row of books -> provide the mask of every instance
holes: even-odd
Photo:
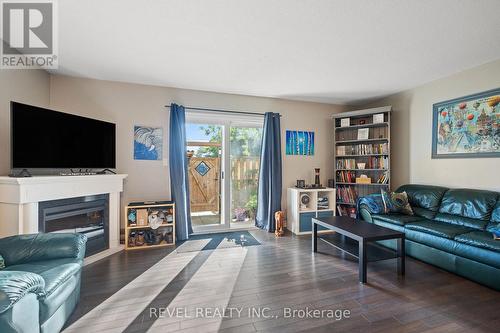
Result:
[[[354,183],[356,180],[356,176],[355,171],[341,171],[337,172],[337,181],[340,182]]]
[[[356,208],[352,207],[347,207],[339,205],[338,204],[337,208],[339,216],[348,216],[352,218],[356,218]]]
[[[339,169],[356,169],[356,160],[354,159],[338,159],[336,163],[336,168]]]
[[[336,151],[337,156],[359,155],[382,154],[388,154],[388,143],[381,143],[379,144],[365,144],[351,145],[337,146]]]
[[[389,160],[387,156],[383,156],[385,157],[370,157],[367,162],[366,168],[371,169],[388,169],[389,167]]]
[[[356,203],[357,198],[357,194],[354,188],[349,186],[339,186],[336,191],[337,195],[337,201],[343,203]]]
[[[387,156],[383,157],[370,157],[366,160],[365,167],[367,169],[389,169],[389,160]],[[343,169],[356,170],[358,161],[354,159],[339,159],[336,163],[336,169]],[[358,169],[361,170],[363,169]]]

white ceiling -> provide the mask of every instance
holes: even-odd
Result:
[[[59,69],[55,73],[101,79],[221,92],[336,103],[358,103],[400,91],[500,58],[500,0],[245,0],[64,0],[59,2]]]

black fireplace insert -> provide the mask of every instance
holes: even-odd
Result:
[[[88,238],[86,253],[86,257],[100,252],[109,248],[109,199],[107,194],[97,195],[57,200],[47,201],[39,203],[39,232],[46,232],[71,233],[79,233],[86,234]]]

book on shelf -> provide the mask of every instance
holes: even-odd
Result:
[[[341,216],[347,216],[347,209],[346,211],[345,207],[340,206],[342,205],[337,205],[338,215]]]
[[[380,123],[384,123],[384,113],[379,113],[381,114],[374,114],[373,117],[373,123],[375,124]]]
[[[361,128],[363,129],[358,129],[357,136],[357,140],[367,140],[369,137],[369,128]]]
[[[388,154],[388,143],[381,143],[379,144],[368,144],[346,145],[341,145],[336,147],[336,152],[337,156],[361,155],[382,154]]]
[[[350,183],[355,182],[356,176],[356,175],[354,171],[338,171],[337,174],[337,181],[339,182]]]
[[[388,184],[389,180],[389,176],[387,171],[386,171],[382,174],[381,174],[377,182],[377,183],[382,184]]]
[[[339,186],[337,189],[337,201],[340,203],[344,203],[355,204],[357,199],[357,195],[356,191],[353,187],[347,186]]]
[[[339,216],[348,216],[352,218],[356,218],[357,217],[356,208],[352,207],[342,207],[340,204],[339,206],[338,204],[337,209]]]
[[[342,118],[340,123],[340,127],[349,127],[350,125],[350,118]]]

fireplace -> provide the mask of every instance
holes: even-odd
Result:
[[[39,232],[80,233],[87,235],[88,239],[87,244],[86,257],[105,250],[109,248],[109,195],[107,194],[89,196],[39,202],[38,208],[39,228]]]

